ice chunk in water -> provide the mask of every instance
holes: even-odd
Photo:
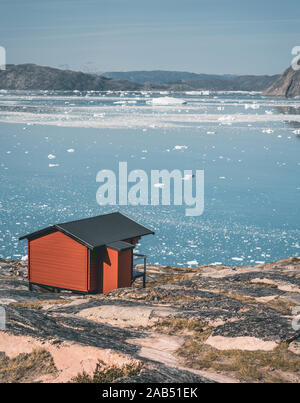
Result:
[[[183,146],[177,145],[173,148],[176,150],[178,150],[187,149],[188,147],[184,145]]]
[[[188,261],[187,263],[189,266],[194,265],[198,265],[198,261],[196,260],[190,260],[192,261]]]
[[[153,98],[151,102],[152,102],[153,105],[171,105],[186,104],[187,102],[183,99],[171,97],[159,97],[157,98]]]

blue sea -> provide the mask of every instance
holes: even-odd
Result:
[[[166,265],[193,266],[200,264],[251,265],[300,255],[300,99],[282,99],[268,98],[254,92],[187,92],[183,93],[121,92],[22,92],[1,90],[0,95],[0,257],[9,259],[26,257],[27,251],[26,242],[19,242],[18,237],[49,225],[119,210],[137,221],[154,230],[156,234],[144,237],[137,249],[141,253],[147,254],[149,263]],[[148,173],[153,169],[204,170],[205,192],[205,207],[202,216],[190,217],[185,215],[186,206],[122,206],[98,206],[95,195],[100,184],[96,182],[97,171],[110,169],[117,173],[120,160],[128,163],[128,170],[141,169]]]

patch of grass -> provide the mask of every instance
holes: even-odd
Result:
[[[22,353],[17,356],[13,358],[9,358],[4,352],[0,352],[0,382],[6,383],[19,382],[29,382],[34,380],[42,375],[47,374],[55,374],[57,370],[54,363],[53,358],[49,352],[45,349],[41,348],[36,348],[30,353]]]
[[[154,289],[149,292],[146,295],[143,299],[146,301],[169,302],[181,302],[195,300],[195,297],[194,297],[187,295],[175,293],[172,293],[167,291],[157,290]]]
[[[300,262],[300,258],[298,257],[292,257],[291,259],[290,257],[290,262],[294,262],[295,263]]]
[[[252,287],[253,285],[257,288],[262,288],[260,287],[269,288],[277,289],[277,285],[263,282],[256,281],[254,282],[249,282],[249,283]]]
[[[234,294],[228,291],[224,290],[220,290],[219,293],[230,298],[232,298],[238,300],[242,302],[249,303],[253,303],[257,302],[255,299],[255,298],[238,294]]]
[[[247,303],[257,303],[262,304],[281,312],[286,313],[290,313],[291,311],[296,305],[295,303],[288,301],[279,297],[274,299],[270,301],[264,302],[256,300],[254,297],[245,296],[238,294],[234,294],[228,291],[224,290],[220,290],[219,293],[228,297],[231,298]]]
[[[170,334],[174,334],[191,332],[199,334],[199,333],[203,333],[207,325],[205,322],[195,320],[191,320],[183,318],[166,318],[155,324],[155,330],[165,333]]]
[[[19,302],[15,302],[10,304],[10,305],[15,306],[24,307],[30,309],[42,309],[43,305],[48,304],[46,303],[55,304],[61,304],[63,305],[69,303],[69,301],[64,299],[58,299],[54,300],[45,300],[35,301]]]
[[[126,364],[120,367],[114,365],[109,367],[104,365],[100,362],[97,365],[95,370],[92,376],[91,376],[85,372],[78,374],[74,379],[73,377],[72,382],[77,383],[109,383],[123,377],[131,377],[135,375],[138,375],[142,367],[142,363],[136,363]]]
[[[293,353],[287,349],[288,345],[285,343],[278,346],[272,351],[256,351],[234,350],[218,350],[210,346],[203,343],[203,340],[188,338],[185,343],[177,352],[179,356],[183,359],[186,366],[196,369],[208,369],[229,375],[231,374],[244,381],[265,382],[285,382],[291,374],[296,375],[300,377],[300,357]]]
[[[277,298],[275,299],[274,299],[265,303],[265,305],[266,305],[274,309],[284,313],[290,313],[291,311],[297,304],[281,298]]]
[[[192,272],[199,273],[199,268],[195,267],[194,268],[190,267],[180,267],[166,266],[161,269],[166,270],[167,270],[171,272],[178,273]]]
[[[154,280],[148,280],[146,284],[146,288],[151,288],[156,286],[159,285],[170,283],[179,282],[192,279],[190,278],[192,277],[186,274],[165,274],[167,275],[162,275],[158,278]]]

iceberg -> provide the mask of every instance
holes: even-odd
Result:
[[[157,98],[153,98],[151,102],[154,105],[180,105],[188,103],[183,99],[171,97],[159,97]]]

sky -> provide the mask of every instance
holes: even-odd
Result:
[[[124,71],[135,70],[172,70],[214,74],[278,74],[289,66],[293,57],[291,53],[292,48],[300,45],[300,0],[294,0],[108,0],[0,0],[0,46],[4,46],[6,50],[7,63],[30,63],[90,72]]]

